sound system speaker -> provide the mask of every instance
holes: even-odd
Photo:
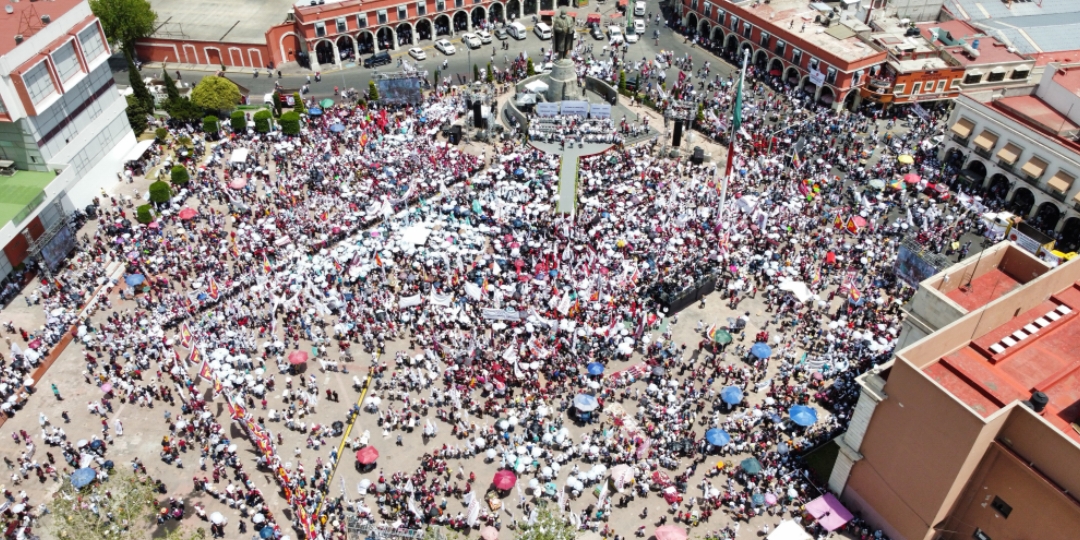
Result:
[[[472,102],[473,120],[474,126],[479,128],[483,126],[482,104],[479,100]]]
[[[676,120],[675,122],[673,134],[673,139],[672,146],[676,147],[680,146],[681,142],[683,127],[682,120]]]
[[[458,145],[461,141],[462,129],[460,125],[458,125],[453,127],[448,131],[447,135],[449,143],[453,145]]]
[[[690,162],[696,165],[701,165],[704,160],[704,153],[702,148],[695,146],[694,149],[693,154]]]

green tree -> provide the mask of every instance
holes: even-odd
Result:
[[[149,186],[148,191],[151,202],[159,204],[167,202],[171,197],[171,189],[168,183],[161,181],[156,181]]]
[[[473,71],[474,81],[480,81],[480,74],[478,65],[474,64],[473,67]]]
[[[127,105],[126,113],[130,125],[134,133],[138,135],[144,132],[148,126],[148,122],[147,118],[148,112],[133,94],[126,97]]]
[[[369,80],[368,99],[370,101],[376,101],[380,98],[377,86],[374,80],[370,81]]]
[[[626,85],[626,75],[625,70],[620,70],[619,73],[618,86],[618,90],[620,94],[626,94],[627,90]]]
[[[287,135],[298,135],[300,132],[301,123],[300,122],[300,115],[294,111],[289,111],[284,113],[279,120],[283,133]]]
[[[154,98],[150,93],[142,79],[141,74],[136,68],[130,54],[125,51],[125,58],[128,66],[129,80],[129,84],[133,92],[133,95],[141,105],[143,109],[152,113],[155,108]]]
[[[233,111],[230,117],[230,122],[233,132],[238,133],[242,133],[246,130],[247,124],[247,119],[244,111],[241,110]]]
[[[148,224],[152,222],[154,218],[152,211],[152,207],[150,204],[147,204],[136,207],[136,220],[140,223],[144,224]]]
[[[100,20],[104,31],[109,40],[115,43],[119,43],[125,52],[133,53],[136,40],[151,35],[156,27],[157,15],[153,10],[148,0],[90,0],[89,5],[95,16]]]
[[[163,67],[163,86],[165,87],[169,102],[177,101],[181,97],[178,89],[173,79],[168,75],[168,69]]]
[[[531,58],[528,57],[526,67],[526,75],[530,77],[536,75],[535,67]]]
[[[437,68],[434,73],[433,85],[437,86],[440,84],[441,80],[441,71]]]
[[[262,109],[255,113],[253,118],[255,125],[255,131],[259,133],[267,133],[271,130],[272,124],[272,115],[270,111],[265,109]]]
[[[205,114],[205,110],[191,102],[190,98],[183,96],[176,100],[166,103],[165,109],[173,119],[184,122],[193,122],[202,118]]]
[[[155,138],[158,143],[163,143],[167,141],[168,135],[168,130],[164,127],[160,127],[154,130]]]
[[[519,533],[515,536],[515,540],[575,540],[577,535],[575,527],[566,521],[562,516],[555,512],[545,501],[537,504],[537,518],[532,525],[521,525]]]
[[[495,80],[491,62],[487,63],[486,80],[489,83],[494,83],[494,79]]]
[[[232,111],[240,101],[241,94],[236,84],[224,77],[205,77],[196,85],[191,94],[192,103],[209,111]]]
[[[172,184],[179,187],[186,185],[189,181],[190,177],[187,168],[182,165],[176,165],[170,170]]]
[[[696,117],[697,122],[701,123],[705,121],[704,102],[699,103],[697,112]]]
[[[204,133],[211,134],[217,134],[220,128],[219,124],[219,120],[216,116],[210,115],[203,118],[203,129]]]
[[[282,95],[275,91],[272,95],[273,116],[280,118],[282,111]]]
[[[299,92],[293,94],[294,103],[293,110],[300,114],[304,114],[308,111]]]

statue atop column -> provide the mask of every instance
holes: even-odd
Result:
[[[554,18],[552,25],[553,31],[553,35],[552,48],[555,60],[564,59],[568,57],[569,53],[573,46],[575,34],[575,24],[574,20],[568,16],[565,7],[560,10],[559,16]]]

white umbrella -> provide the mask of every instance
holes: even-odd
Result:
[[[218,525],[222,525],[227,522],[226,518],[219,512],[214,512],[209,516],[209,520],[214,524]]]

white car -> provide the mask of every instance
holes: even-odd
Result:
[[[481,42],[479,38],[474,34],[470,33],[462,34],[462,43],[466,46],[471,49],[476,49],[481,46]]]
[[[409,48],[408,52],[409,56],[410,56],[416,60],[426,60],[426,54],[423,49],[418,47]]]
[[[441,52],[445,55],[452,55],[456,53],[456,48],[448,40],[444,39],[440,39],[435,42],[435,48]]]
[[[646,31],[646,25],[645,21],[637,18],[634,22],[634,29],[636,34],[644,34]]]
[[[639,37],[638,34],[634,33],[628,33],[623,37],[625,37],[625,41],[628,45],[629,44],[635,43],[639,41]]]
[[[620,26],[616,25],[612,25],[608,27],[608,35],[610,40],[613,41],[622,37],[622,30]]]
[[[482,44],[490,44],[492,41],[492,36],[486,30],[481,30],[476,33]]]

